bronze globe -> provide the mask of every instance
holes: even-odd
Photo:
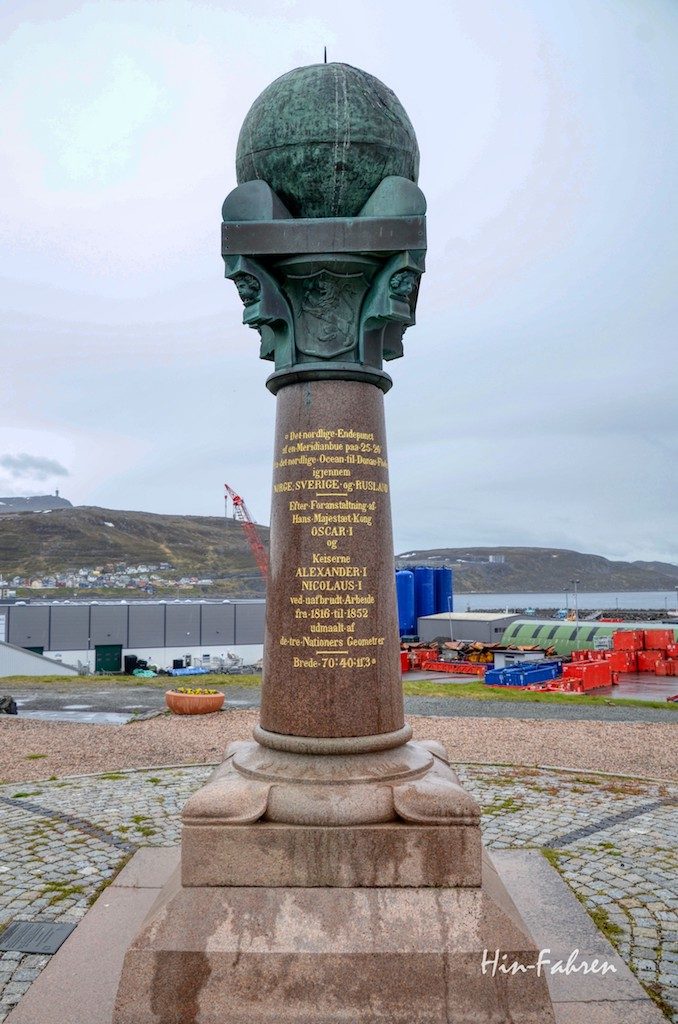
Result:
[[[298,68],[277,79],[255,100],[242,125],[237,146],[236,167],[238,184],[259,178],[266,181],[296,218],[349,217],[357,214],[380,182],[387,176],[398,175],[416,182],[419,168],[419,151],[413,127],[404,109],[394,93],[375,77],[347,64],[329,63]]]

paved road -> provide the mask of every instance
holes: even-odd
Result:
[[[133,717],[158,711],[164,708],[164,692],[160,687],[108,685],[100,689],[89,683],[82,687],[48,687],[42,686],[17,688],[14,694],[21,715],[58,720],[122,723]],[[517,718],[543,720],[598,720],[614,722],[678,722],[678,712],[668,709],[609,706],[603,705],[555,704],[503,701],[487,701],[458,698],[432,697],[405,697],[406,714],[448,717]],[[226,708],[255,708],[259,706],[260,692],[258,688],[243,688],[226,686]]]
[[[544,720],[597,720],[613,722],[657,722],[664,723],[674,721],[678,724],[678,713],[669,709],[597,705],[553,704],[494,700],[490,701],[459,698],[419,697],[405,697],[406,713],[414,715],[452,717],[514,718]]]
[[[589,911],[603,912],[618,929],[615,945],[637,976],[678,1012],[678,894],[673,859],[678,823],[669,786],[550,770],[464,765],[458,767],[463,782],[481,802],[484,842],[491,848],[549,847],[559,871]],[[179,812],[187,797],[206,780],[211,768],[202,766],[107,773],[99,776],[0,786],[0,923],[18,919],[77,923],[86,913],[88,899],[116,873],[124,856],[142,846],[167,846],[179,842]],[[0,953],[0,1022],[19,1001],[50,957],[10,951]]]

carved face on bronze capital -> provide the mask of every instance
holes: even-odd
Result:
[[[261,289],[258,281],[254,276],[246,273],[238,273],[233,279],[243,304],[247,307],[252,305],[258,301]]]
[[[390,282],[390,290],[393,295],[403,299],[407,300],[416,288],[417,276],[413,271],[408,270],[404,270],[392,275]]]

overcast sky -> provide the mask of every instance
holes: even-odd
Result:
[[[0,7],[2,377],[0,385],[0,494],[42,493],[57,488],[74,503],[162,512],[221,515],[225,480],[242,493],[259,521],[268,522],[275,399],[263,387],[271,365],[258,360],[257,334],[241,325],[242,308],[232,283],[224,281],[219,245],[221,202],[235,184],[234,159],[238,129],[251,103],[269,82],[292,68],[328,58],[360,66],[395,90],[416,128],[421,151],[421,185],[428,198],[429,253],[415,327],[405,335],[405,358],[389,365],[396,384],[386,399],[396,550],[441,546],[526,544],[568,547],[623,558],[678,560],[677,368],[678,256],[678,4],[673,0],[444,0],[378,3],[263,0],[256,2],[6,0]]]

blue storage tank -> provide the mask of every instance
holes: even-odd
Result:
[[[447,613],[454,610],[453,597],[453,574],[452,569],[445,567],[438,567],[434,569],[435,585],[435,596],[436,614]]]
[[[413,636],[416,632],[417,625],[415,613],[415,588],[413,572],[408,570],[400,570],[395,573],[399,629],[400,635]]]
[[[415,608],[416,618],[431,615],[436,614],[434,572],[433,568],[424,566],[416,566],[414,572]]]

